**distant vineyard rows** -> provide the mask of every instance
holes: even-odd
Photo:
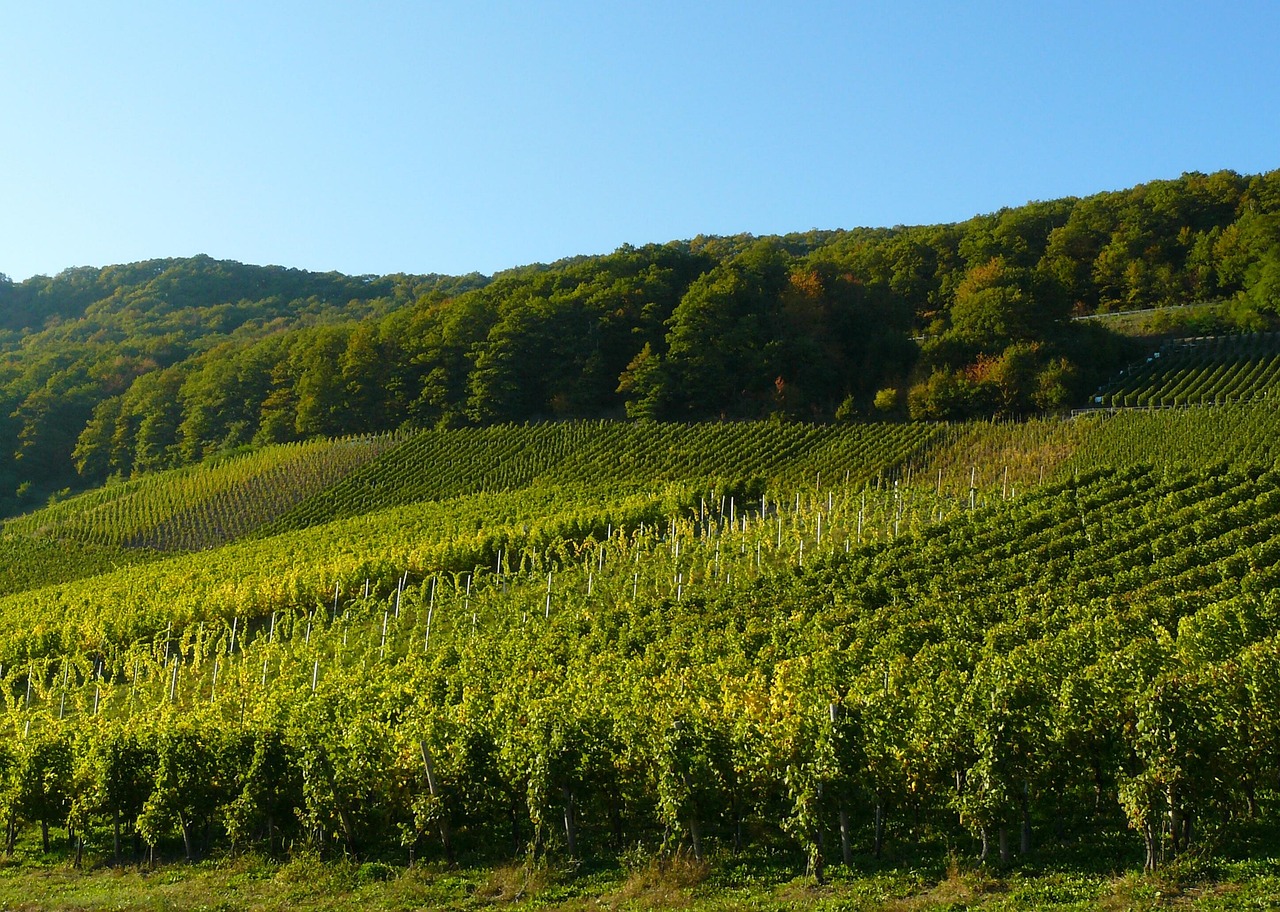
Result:
[[[1280,333],[1254,334],[1179,341],[1166,346],[1094,396],[1092,405],[1103,408],[1139,407],[1162,408],[1241,402],[1264,397],[1280,383]]]

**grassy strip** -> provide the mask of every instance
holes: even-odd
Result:
[[[865,910],[869,912],[929,912],[933,910],[1088,910],[1171,909],[1232,910],[1274,908],[1280,892],[1280,859],[1252,860],[1209,870],[1191,863],[1149,877],[1134,872],[1084,873],[1055,870],[994,870],[951,861],[931,870],[891,868],[846,876],[838,873],[827,885],[787,876],[760,859],[710,866],[688,859],[648,860],[629,869],[576,870],[512,865],[489,868],[450,868],[430,863],[406,869],[378,863],[323,862],[307,855],[279,864],[253,855],[192,865],[167,865],[151,871],[33,867],[15,860],[0,864],[0,908],[7,910],[255,910],[468,910],[492,908],[566,910],[606,909],[769,910]]]

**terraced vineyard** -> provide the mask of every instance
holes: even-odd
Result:
[[[1280,383],[1280,333],[1255,333],[1246,335],[1211,337],[1176,341],[1161,348],[1143,363],[1132,368],[1093,397],[1092,405],[1101,408],[1162,408],[1240,402],[1264,397]]]

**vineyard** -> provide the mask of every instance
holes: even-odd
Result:
[[[8,522],[0,539],[0,818],[8,851],[89,864],[145,863],[243,853],[447,862],[515,858],[605,863],[631,853],[704,859],[771,851],[814,880],[948,848],[995,865],[1119,844],[1122,864],[1153,869],[1207,850],[1243,821],[1273,820],[1280,767],[1280,570],[1280,429],[1263,402],[1218,407],[1012,423],[860,425],[583,423],[444,430],[282,447],[120,484]]]
[[[1180,848],[1192,830],[1159,835],[1153,824],[1166,812],[1210,824],[1242,810],[1280,769],[1246,735],[1275,725],[1268,700],[1277,660],[1273,568],[1280,551],[1280,480],[1272,472],[1189,474],[1137,470],[1098,473],[1018,500],[971,509],[900,491],[827,490],[787,503],[725,504],[690,494],[604,515],[567,521],[539,547],[505,538],[467,556],[492,566],[422,575],[422,564],[389,586],[385,566],[364,584],[338,578],[331,602],[241,602],[228,617],[160,610],[176,593],[157,593],[157,607],[98,631],[32,625],[33,635],[6,641],[4,679],[11,730],[12,821],[58,823],[43,808],[85,808],[76,831],[87,840],[111,817],[153,846],[181,834],[194,855],[193,839],[214,821],[229,843],[296,837],[353,851],[398,843],[444,852],[501,833],[538,850],[576,852],[628,840],[673,840],[694,852],[748,838],[792,838],[817,870],[859,841],[876,848],[909,826],[939,833],[966,827],[984,847],[1004,827],[1028,834],[1065,815],[1082,831],[1125,815],[1148,838],[1149,861]],[[149,781],[132,783],[133,805],[86,784],[121,774],[91,769],[124,751],[136,770],[153,770]],[[44,607],[117,598],[106,577],[91,591],[66,591]],[[1068,813],[1100,784],[1110,799],[1083,816]],[[240,565],[273,577],[261,554],[239,555]],[[215,572],[193,599],[205,606],[223,572]],[[502,809],[519,795],[524,810],[513,825]],[[64,777],[51,776],[49,751],[63,758]],[[181,570],[152,563],[157,582]]]
[[[212,464],[147,476],[85,494],[5,524],[5,531],[12,534],[74,540],[100,545],[168,551],[206,549],[240,538],[284,514],[297,503],[335,483],[397,443],[393,436],[380,436],[277,446]]]
[[[1178,340],[1165,346],[1138,365],[1132,367],[1093,397],[1092,405],[1101,408],[1165,408],[1195,405],[1217,405],[1263,398],[1280,383],[1280,333],[1254,333],[1254,334]]]
[[[742,485],[754,480],[795,487],[820,482],[824,472],[829,480],[861,483],[899,471],[940,436],[938,428],[925,425],[887,424],[824,426],[752,422],[701,424],[596,422],[426,431],[325,491],[298,505],[270,527],[270,531],[298,528],[370,510],[479,491],[503,491],[537,485],[590,484],[613,490],[650,488],[664,482],[718,479]]]

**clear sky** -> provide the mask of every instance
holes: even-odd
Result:
[[[949,222],[1025,202],[1109,190],[1192,171],[1263,172],[1280,166],[1280,3],[1134,2],[790,2],[479,2],[82,2],[4,0],[0,31],[0,270],[17,280],[70,267],[205,253],[218,258],[350,273],[487,273],[522,264],[702,235]]]

